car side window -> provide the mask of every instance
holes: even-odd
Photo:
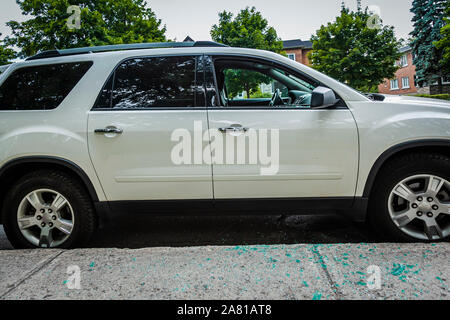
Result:
[[[90,60],[86,62],[65,63],[25,67],[15,70],[3,83],[0,88],[0,110],[49,110],[57,108],[65,98],[71,91],[93,64]]]
[[[219,56],[214,62],[214,67],[220,106],[224,107],[249,108],[310,108],[312,92],[319,84],[309,79],[304,79],[297,75],[273,65],[253,60],[220,58]]]
[[[226,89],[227,91],[228,99],[232,100],[247,99],[264,99],[271,98],[275,90],[279,89],[283,98],[288,98],[289,89],[280,82],[260,72],[252,70],[235,68],[223,69]]]
[[[178,107],[187,107],[204,106],[204,101],[203,90],[199,89],[197,83],[203,84],[203,79],[197,79],[198,74],[197,69],[197,58],[190,56],[169,56],[165,57],[135,58],[124,61],[118,66],[113,74],[108,80],[100,94],[94,109],[132,109]]]

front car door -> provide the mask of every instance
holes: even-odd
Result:
[[[342,101],[332,108],[320,109],[311,109],[309,105],[312,90],[321,84],[308,77],[284,66],[276,66],[272,63],[257,59],[220,56],[212,56],[211,64],[216,81],[217,99],[210,105],[208,113],[210,130],[213,172],[214,196],[216,200],[237,199],[273,199],[282,198],[305,199],[313,198],[345,199],[350,204],[355,194],[358,163],[358,137],[356,125],[351,113]],[[223,146],[214,142],[222,139]],[[222,146],[224,153],[217,152]]]
[[[139,200],[212,199],[212,179],[211,164],[194,160],[195,148],[208,148],[207,141],[196,146],[188,140],[207,126],[207,116],[203,86],[203,68],[200,64],[202,56],[165,56],[163,57],[141,57],[128,59],[119,64],[103,88],[94,107],[89,113],[88,128],[89,152],[98,176],[109,201]],[[182,138],[187,139],[184,145],[187,149],[182,151],[175,148]]]

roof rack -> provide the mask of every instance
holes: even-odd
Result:
[[[197,41],[195,42],[169,42],[147,43],[122,44],[116,45],[94,46],[60,50],[59,49],[46,51],[41,52],[33,56],[27,58],[26,61],[57,57],[91,53],[106,52],[124,50],[129,50],[163,48],[195,47],[229,47],[223,44],[211,41]]]

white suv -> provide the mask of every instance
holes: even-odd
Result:
[[[381,235],[401,241],[422,240],[434,242],[450,236],[450,103],[442,101],[409,97],[387,97],[382,101],[376,101],[314,70],[280,55],[265,51],[227,47],[213,42],[188,42],[110,46],[48,51],[9,66],[0,77],[0,198],[4,230],[15,248],[84,246],[103,217],[126,212],[197,214],[219,213],[264,214],[272,212],[293,214],[326,210],[344,214],[357,221],[368,220]]]

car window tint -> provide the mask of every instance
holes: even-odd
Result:
[[[113,84],[111,107],[119,109],[129,109],[163,107],[195,107],[196,75],[196,61],[195,57],[159,57],[157,58],[137,58],[125,61],[116,69]],[[107,103],[107,94],[103,92],[103,104]],[[204,105],[204,101],[200,104]]]
[[[0,88],[0,110],[47,110],[57,108],[92,65],[94,63],[90,62],[82,62],[58,64],[45,65],[21,68],[13,72],[4,82]]]

